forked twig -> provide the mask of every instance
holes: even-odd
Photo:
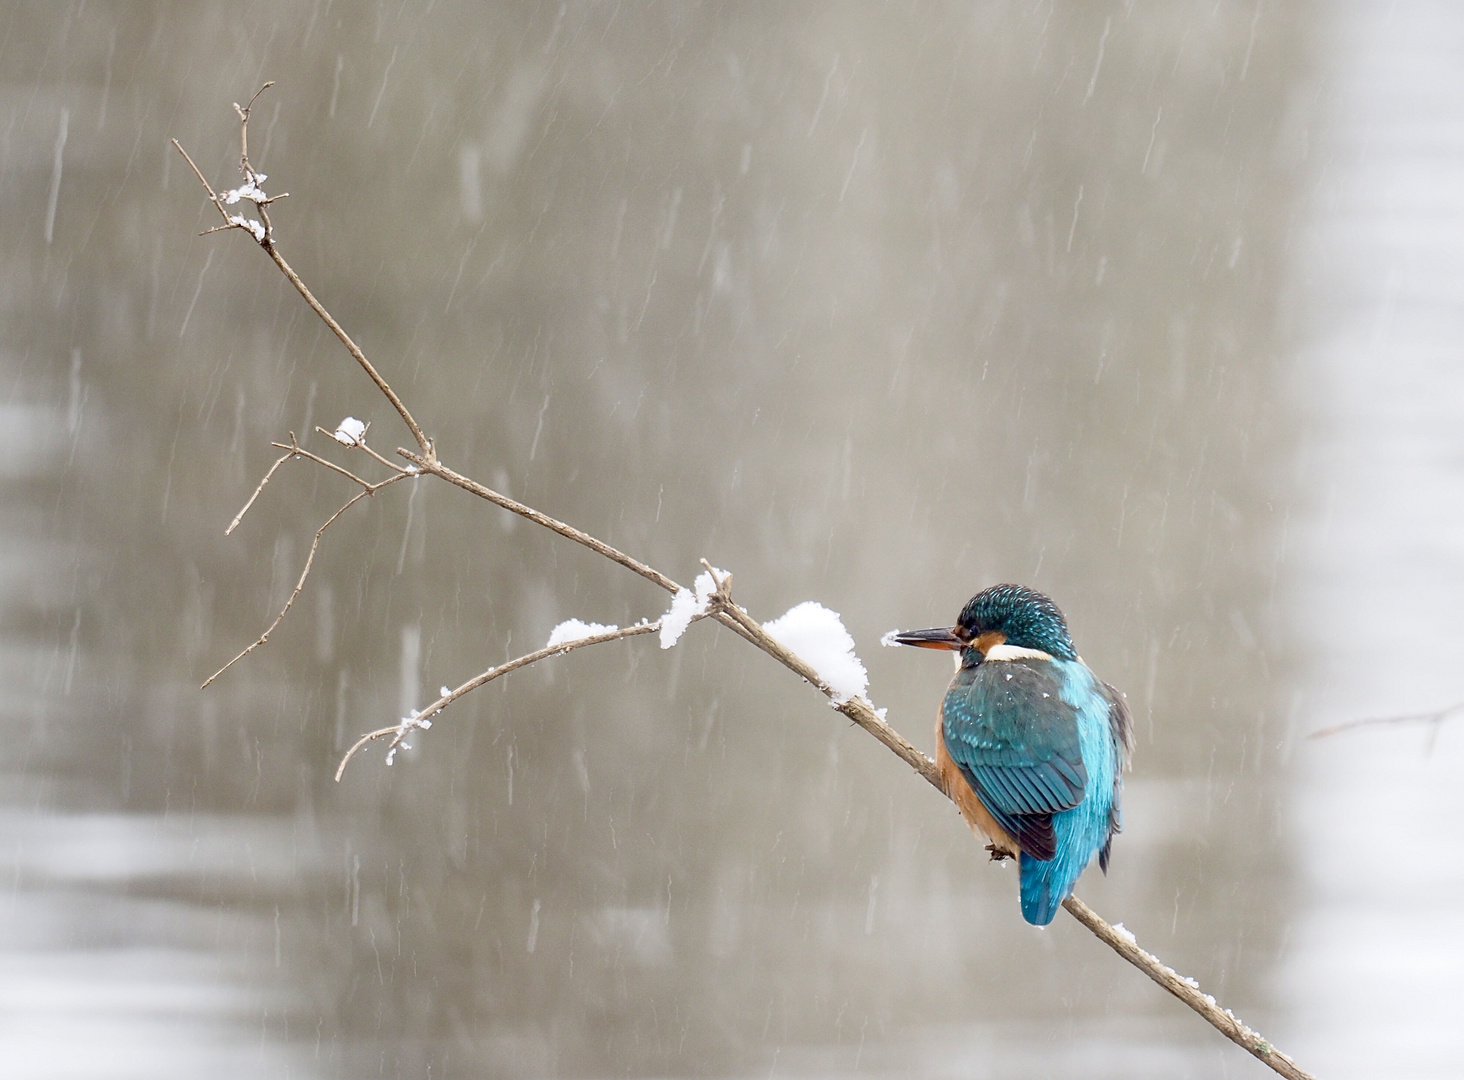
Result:
[[[292,458],[303,457],[319,464],[348,478],[366,489],[370,489],[372,484],[346,469],[301,447],[294,432],[290,432],[290,445],[272,441],[271,446],[288,451],[272,464],[248,500],[226,529],[225,536],[231,535],[260,495],[277,469]],[[406,473],[401,467],[386,461],[372,451],[372,454],[398,473]],[[317,426],[316,431],[324,431]]]
[[[274,81],[270,80],[262,85],[242,108],[236,102],[234,107],[241,121],[241,151],[240,164],[241,170],[250,170],[247,139],[248,121],[254,103],[263,93],[274,85]]]
[[[281,255],[274,242],[272,228],[265,207],[282,196],[253,199],[260,211],[262,223],[256,231],[243,216],[231,216],[224,208],[222,200],[178,141],[172,138],[172,143],[184,157],[206,190],[226,223],[222,228],[238,228],[250,233],[315,312],[333,332],[396,410],[411,432],[423,457],[436,460],[432,444],[403,402],[347,333],[314,296],[299,276]],[[258,96],[274,83],[266,82],[244,108],[234,105],[240,118],[241,142],[241,171],[250,185],[258,176],[248,158],[247,131],[251,107]]]
[[[430,720],[459,698],[501,676],[547,658],[564,654],[582,647],[657,632],[662,625],[658,620],[564,642],[535,651],[485,671],[445,694],[401,723],[365,734],[345,753],[335,773],[335,780],[339,782],[347,765],[353,756],[370,742],[394,734],[390,749],[395,750],[414,729],[430,727]]]
[[[406,473],[398,473],[377,484],[369,485],[350,499],[329,517],[315,532],[305,564],[292,592],[281,610],[269,627],[252,643],[202,683],[200,689],[206,688],[237,662],[267,642],[271,633],[278,627],[300,594],[311,569],[324,531],[361,499],[374,495],[379,490],[411,475]]]

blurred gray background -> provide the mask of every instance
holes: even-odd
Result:
[[[197,685],[266,626],[294,583],[314,531],[351,488],[305,462],[282,469],[235,535],[222,533],[288,435],[358,415],[383,451],[411,441],[391,411],[261,252],[241,235],[196,236],[217,217],[168,139],[177,136],[219,188],[237,184],[236,102],[276,79],[256,108],[250,146],[274,194],[280,248],[408,401],[448,463],[689,582],[702,556],[735,572],[738,599],[764,621],[809,598],[842,612],[892,724],[928,751],[947,661],[877,644],[884,630],[947,623],[979,587],[1015,579],[1053,594],[1091,666],[1130,695],[1139,741],[1111,876],[1086,875],[1078,894],[1321,1075],[1453,1076],[1459,1056],[1464,723],[1382,725],[1316,742],[1303,736],[1331,722],[1438,710],[1463,698],[1464,384],[1464,15],[1448,4],[502,5],[8,4],[0,11],[0,499],[1,816],[0,1053],[14,1077],[914,1076],[1253,1077],[1268,1075],[1063,915],[1046,931],[1020,921],[1013,873],[990,865],[948,803],[778,666],[709,623],[663,653],[650,638],[599,646],[509,677],[456,705],[389,770],[374,747],[331,782],[349,741],[490,665],[539,646],[557,621],[658,618],[666,594],[585,551],[442,484],[396,485],[331,528],[303,597],[272,641],[204,692]]]

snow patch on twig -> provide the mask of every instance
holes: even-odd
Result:
[[[670,609],[661,617],[660,644],[662,649],[669,649],[675,645],[694,619],[708,611],[710,601],[718,586],[718,581],[725,580],[728,573],[718,568],[713,568],[716,575],[714,580],[712,573],[704,572],[696,577],[693,589],[681,588],[673,597]]]
[[[257,185],[267,179],[266,174],[255,174],[251,173],[243,186],[221,193],[219,197],[225,203],[231,205],[238,203],[241,199],[253,202],[257,204],[269,202],[269,196]]]
[[[571,618],[553,627],[545,648],[552,648],[566,643],[578,641],[619,630],[618,625],[605,625],[597,623],[586,623],[577,618]]]
[[[245,229],[259,242],[263,242],[266,236],[266,231],[264,226],[261,222],[246,218],[241,215],[229,215],[227,220],[232,225]]]
[[[810,665],[834,693],[834,702],[840,704],[865,695],[868,684],[867,670],[854,651],[854,642],[837,613],[813,601],[806,601],[796,606],[779,618],[763,625],[767,633]]]
[[[355,446],[359,444],[367,426],[364,422],[348,415],[338,426],[333,435],[336,441],[347,446]]]

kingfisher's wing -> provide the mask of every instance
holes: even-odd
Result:
[[[1100,868],[1106,874],[1108,867],[1112,836],[1121,831],[1122,821],[1120,800],[1123,774],[1129,766],[1133,749],[1132,718],[1123,695],[1111,685],[1101,681],[1098,686],[1109,706],[1109,728],[1115,761],[1112,803],[1110,809],[1108,834],[1099,853]]]
[[[946,749],[988,811],[1030,857],[1049,861],[1057,851],[1051,816],[1082,802],[1088,775],[1081,756],[1076,709],[1060,698],[1061,671],[1048,659],[1025,659],[982,663],[959,671],[945,698],[942,713]]]

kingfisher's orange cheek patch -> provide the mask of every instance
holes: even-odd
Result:
[[[984,656],[992,647],[1006,642],[1006,635],[1000,631],[988,631],[975,638],[974,645]]]

